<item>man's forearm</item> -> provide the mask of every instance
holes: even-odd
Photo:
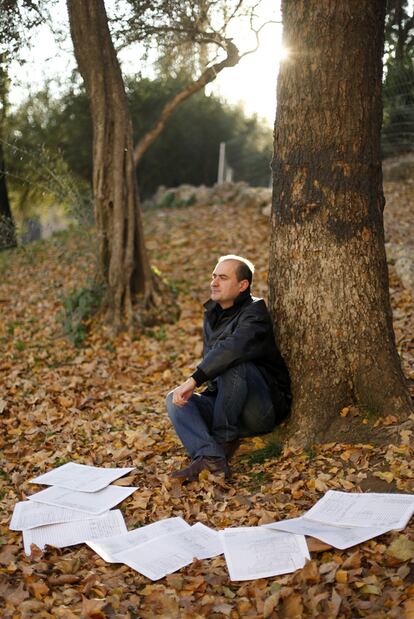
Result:
[[[204,371],[199,368],[197,368],[193,374],[191,376],[194,380],[197,387],[199,387],[204,383],[208,381],[208,378]]]

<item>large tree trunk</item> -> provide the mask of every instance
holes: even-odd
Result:
[[[17,243],[16,238],[16,233],[14,220],[11,211],[8,195],[3,147],[3,146],[0,140],[0,250],[16,247]]]
[[[154,281],[145,248],[133,158],[132,127],[122,75],[110,34],[103,0],[67,0],[70,25],[76,58],[82,75],[90,102],[94,136],[93,143],[93,186],[101,278],[106,287],[106,302],[110,318],[116,330],[124,322],[131,325],[133,317],[133,303],[137,294],[145,300],[146,306],[156,299]]]
[[[17,245],[15,224],[10,207],[7,185],[6,170],[3,145],[4,129],[8,105],[8,90],[7,57],[5,53],[0,53],[0,250],[14,247]]]
[[[354,403],[365,413],[406,416],[413,408],[405,383],[395,346],[389,297],[383,226],[383,198],[380,150],[382,62],[385,0],[295,0],[282,2],[284,27],[284,43],[291,55],[282,65],[279,73],[273,168],[274,176],[270,270],[270,305],[274,318],[276,335],[290,371],[292,381],[293,405],[288,431],[302,444],[324,439],[337,439],[341,423],[349,425],[348,418],[342,419],[339,414],[342,407]]]

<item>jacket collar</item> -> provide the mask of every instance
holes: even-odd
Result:
[[[238,307],[243,305],[247,301],[252,301],[251,291],[250,293],[250,286],[248,289],[242,292],[238,295],[234,301],[233,305],[226,309],[231,310]],[[219,304],[211,299],[209,299],[204,305],[205,311],[209,312],[213,310],[217,310],[219,312],[223,312],[227,310],[223,310]]]

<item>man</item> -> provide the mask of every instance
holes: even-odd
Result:
[[[192,460],[188,467],[172,473],[172,477],[190,481],[197,479],[200,472],[206,469],[214,473],[224,473],[226,478],[230,475],[228,462],[239,444],[239,437],[258,434],[271,431],[277,422],[285,417],[289,409],[290,394],[289,379],[286,367],[275,343],[271,320],[264,301],[251,296],[250,291],[254,270],[253,263],[237,255],[227,255],[220,258],[213,272],[211,282],[211,298],[205,305],[203,358],[193,375],[167,395],[168,413],[178,435]],[[194,393],[195,389],[206,383],[208,388],[200,394]]]

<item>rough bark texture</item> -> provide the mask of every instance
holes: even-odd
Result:
[[[76,57],[90,102],[94,136],[93,143],[93,186],[99,253],[100,275],[107,289],[106,300],[110,318],[116,330],[124,322],[131,325],[133,314],[133,302],[136,295],[140,295],[148,305],[155,297],[154,281],[145,249],[140,212],[140,207],[133,161],[132,126],[121,72],[108,27],[107,17],[103,0],[67,0],[71,32]]]
[[[16,238],[16,233],[14,220],[11,212],[7,187],[5,166],[3,150],[3,146],[0,141],[0,250],[16,247],[17,243]]]
[[[302,445],[325,439],[338,439],[341,425],[350,423],[338,415],[342,407],[355,403],[366,413],[407,415],[413,407],[406,387],[395,345],[388,289],[388,277],[384,246],[382,177],[380,151],[382,58],[385,4],[382,0],[295,0],[283,0],[284,44],[291,54],[279,73],[273,168],[274,176],[270,270],[270,305],[274,318],[277,337],[291,374],[293,394],[293,407],[288,430]]]

